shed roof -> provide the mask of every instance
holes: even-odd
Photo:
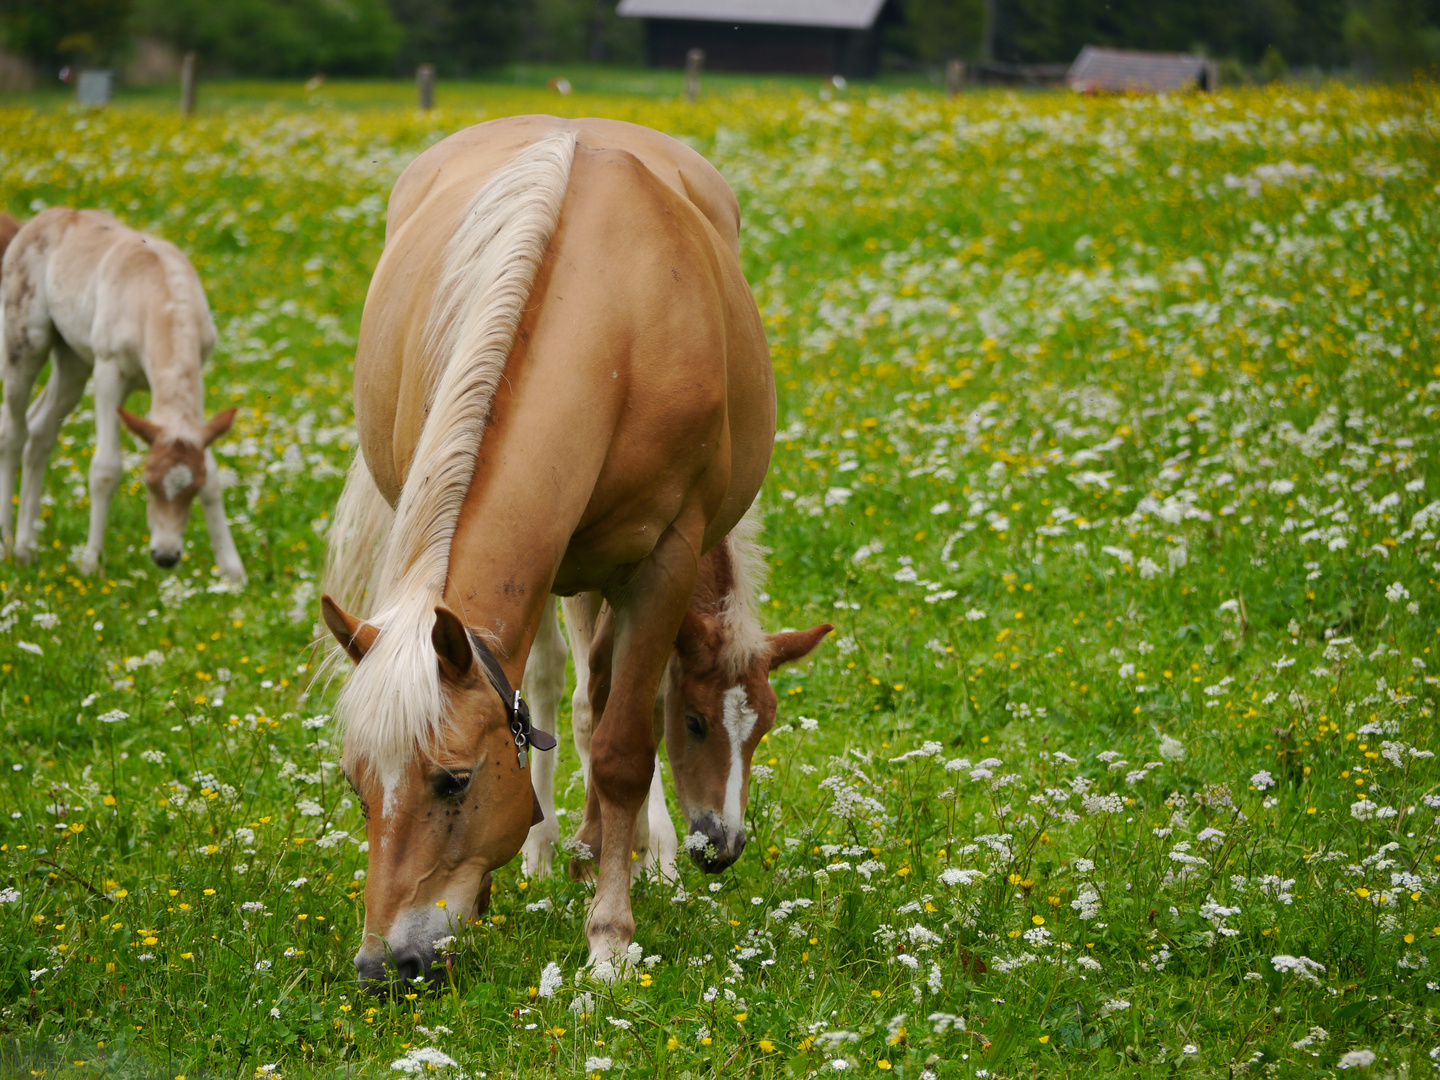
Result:
[[[1189,88],[1201,84],[1205,76],[1206,60],[1202,57],[1185,54],[1152,52],[1085,46],[1070,68],[1067,78],[1072,89],[1083,91],[1144,91],[1155,92]]]
[[[616,12],[621,16],[723,22],[738,24],[765,24],[850,29],[869,29],[875,22],[886,0],[621,0]]]

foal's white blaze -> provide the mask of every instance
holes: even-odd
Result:
[[[195,477],[189,466],[183,463],[177,463],[163,476],[162,487],[166,498],[173,501],[179,494],[191,486]]]
[[[743,776],[742,756],[745,744],[752,733],[758,718],[756,712],[750,705],[745,687],[738,684],[725,691],[723,699],[723,722],[730,744],[730,764],[722,820],[728,837],[737,837],[743,829],[744,821],[741,791]]]

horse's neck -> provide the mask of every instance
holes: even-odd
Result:
[[[468,498],[452,539],[444,601],[467,626],[485,635],[517,688],[546,605],[554,602],[550,592],[556,569],[568,543],[570,527],[551,516],[517,507],[517,513],[475,512]]]

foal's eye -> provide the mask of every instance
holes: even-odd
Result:
[[[690,735],[698,740],[702,740],[706,737],[708,730],[707,722],[702,715],[694,711],[687,711],[685,715],[686,728]]]
[[[444,799],[457,799],[464,795],[470,783],[471,774],[467,772],[457,773],[442,772],[433,779],[433,788],[437,797]]]

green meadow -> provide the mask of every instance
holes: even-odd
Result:
[[[215,570],[198,512],[173,572],[148,561],[139,447],[130,441],[100,576],[79,577],[94,419],[88,398],[66,426],[47,476],[41,551],[28,567],[0,562],[0,1072],[6,1077],[636,1077],[1431,1076],[1440,1065],[1440,768],[1434,756],[1440,661],[1440,355],[1440,100],[1432,86],[1285,88],[1159,99],[980,92],[951,101],[922,90],[733,85],[687,106],[673,87],[581,86],[567,97],[532,86],[471,86],[419,114],[406,86],[206,87],[208,106],[188,123],[144,96],[92,114],[44,100],[0,101],[0,207],[24,218],[49,205],[96,206],[181,245],[204,280],[221,334],[207,377],[207,410],[241,410],[217,451],[248,586],[234,589]],[[720,167],[742,203],[742,259],[771,339],[781,427],[762,500],[772,573],[765,600],[768,629],[837,624],[809,666],[776,674],[779,720],[757,754],[744,858],[716,878],[683,863],[678,881],[642,880],[634,890],[640,961],[626,979],[599,983],[584,970],[586,884],[503,869],[485,920],[464,930],[444,990],[371,998],[358,989],[351,960],[363,925],[364,824],[336,765],[332,686],[315,683],[319,574],[328,522],[356,444],[349,395],[350,361],[391,184],[418,151],[478,120],[536,110],[631,119],[682,137]],[[567,836],[584,801],[577,760],[563,723],[557,789]]]

